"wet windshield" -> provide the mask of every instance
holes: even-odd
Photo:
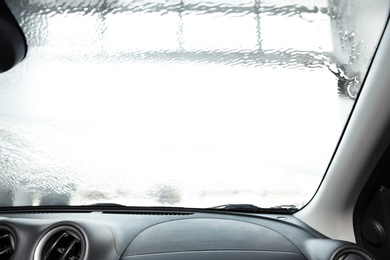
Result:
[[[92,1],[8,0],[7,3],[26,34],[29,49],[26,59],[13,69],[0,75],[0,146],[1,206],[66,204],[75,205],[108,202],[130,205],[157,206],[210,207],[223,204],[242,203],[266,207],[281,205],[295,205],[300,208],[311,199],[325,173],[359,92],[388,17],[388,1],[287,1],[264,0],[204,1],[199,0],[109,1]]]

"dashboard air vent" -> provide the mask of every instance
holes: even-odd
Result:
[[[14,252],[15,241],[13,236],[9,230],[0,228],[0,260],[7,260],[11,259]]]
[[[74,228],[69,226],[65,227],[58,227],[53,229],[46,234],[40,242],[36,250],[34,260],[81,260],[84,258],[85,250],[85,244],[82,236],[80,232]]]
[[[336,254],[337,256],[332,258],[332,259],[339,260],[372,260],[374,259],[367,254],[369,253],[364,252],[362,248],[360,249],[352,248],[349,248],[341,250]]]

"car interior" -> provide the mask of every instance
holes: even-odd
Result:
[[[227,201],[226,205],[209,207],[183,206],[162,196],[160,205],[125,205],[110,200],[86,204],[62,203],[62,197],[50,197],[47,204],[41,198],[40,203],[17,204],[17,195],[1,190],[0,225],[0,259],[63,260],[128,260],[223,259],[285,259],[291,260],[308,259],[353,260],[390,259],[390,72],[390,29],[388,25],[388,16],[390,12],[390,2],[384,1],[362,1],[361,9],[381,10],[381,15],[368,11],[368,16],[353,22],[370,32],[376,27],[380,37],[358,91],[352,92],[344,81],[354,82],[351,77],[341,76],[341,72],[330,68],[332,77],[347,86],[343,98],[354,102],[344,127],[318,186],[308,201],[299,207],[289,204],[272,207],[253,206],[251,202],[238,203]],[[16,78],[7,81],[6,76],[22,66],[29,55],[32,39],[36,35],[26,30],[28,23],[21,18],[39,3],[44,6],[36,14],[45,13],[53,2],[59,12],[67,13],[67,1],[37,1],[31,0],[10,1],[0,0],[0,87],[6,90]],[[15,181],[7,175],[7,160],[1,158],[0,176],[3,183]],[[212,1],[200,7],[206,9],[220,8],[232,13],[236,11],[223,5],[214,5]],[[161,1],[151,7],[168,12],[175,12],[165,6],[169,1]],[[342,10],[347,13],[354,11],[355,1],[340,1],[339,8],[345,3],[353,7]],[[88,1],[92,5],[100,5],[103,10],[108,10],[108,1]],[[0,157],[6,158],[7,142],[1,141]],[[45,177],[39,178],[39,171],[31,175],[43,184]],[[286,7],[277,7],[278,13],[285,15]],[[306,12],[321,13],[322,8],[310,9]],[[201,61],[208,53],[196,53]],[[141,60],[144,55],[155,55],[151,52],[137,56]],[[88,8],[79,3],[81,11]],[[117,1],[123,7],[127,1]],[[321,100],[322,96],[312,96],[317,100]],[[186,8],[196,8],[190,3]],[[60,173],[56,178],[66,178]],[[320,82],[313,82],[314,89]],[[209,182],[205,176],[202,183]],[[5,131],[0,131],[0,135],[5,135]],[[338,92],[336,86],[332,91]],[[311,159],[307,158],[308,165]]]

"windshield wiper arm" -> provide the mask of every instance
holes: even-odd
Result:
[[[214,206],[216,207],[206,208],[208,209],[212,209],[228,211],[245,212],[267,213],[292,213],[298,210],[298,208],[294,205],[287,205],[279,206],[268,208],[263,208],[256,206],[252,204],[223,204],[225,205]]]
[[[249,211],[258,212],[263,210],[263,209],[254,205],[250,204],[223,204],[225,205],[221,205],[209,208],[207,209],[219,209],[224,210],[241,211],[245,211],[245,212]]]
[[[102,202],[104,203],[97,203],[85,205],[83,206],[90,207],[124,207],[124,208],[129,206],[127,206],[122,204],[114,203],[108,203]]]
[[[278,205],[280,206],[275,206],[271,208],[278,209],[282,209],[294,211],[298,210],[297,206],[295,205]]]

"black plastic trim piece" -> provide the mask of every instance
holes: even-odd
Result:
[[[362,230],[362,226],[364,219],[364,213],[370,202],[375,195],[381,188],[382,186],[390,188],[390,184],[389,180],[390,174],[390,146],[388,146],[386,150],[377,164],[371,175],[367,181],[360,194],[354,209],[353,218],[353,222],[355,235],[357,244],[364,247],[364,242]]]
[[[25,36],[21,28],[5,2],[4,0],[0,0],[0,73],[7,71],[13,67],[24,59],[27,53],[27,44]]]

